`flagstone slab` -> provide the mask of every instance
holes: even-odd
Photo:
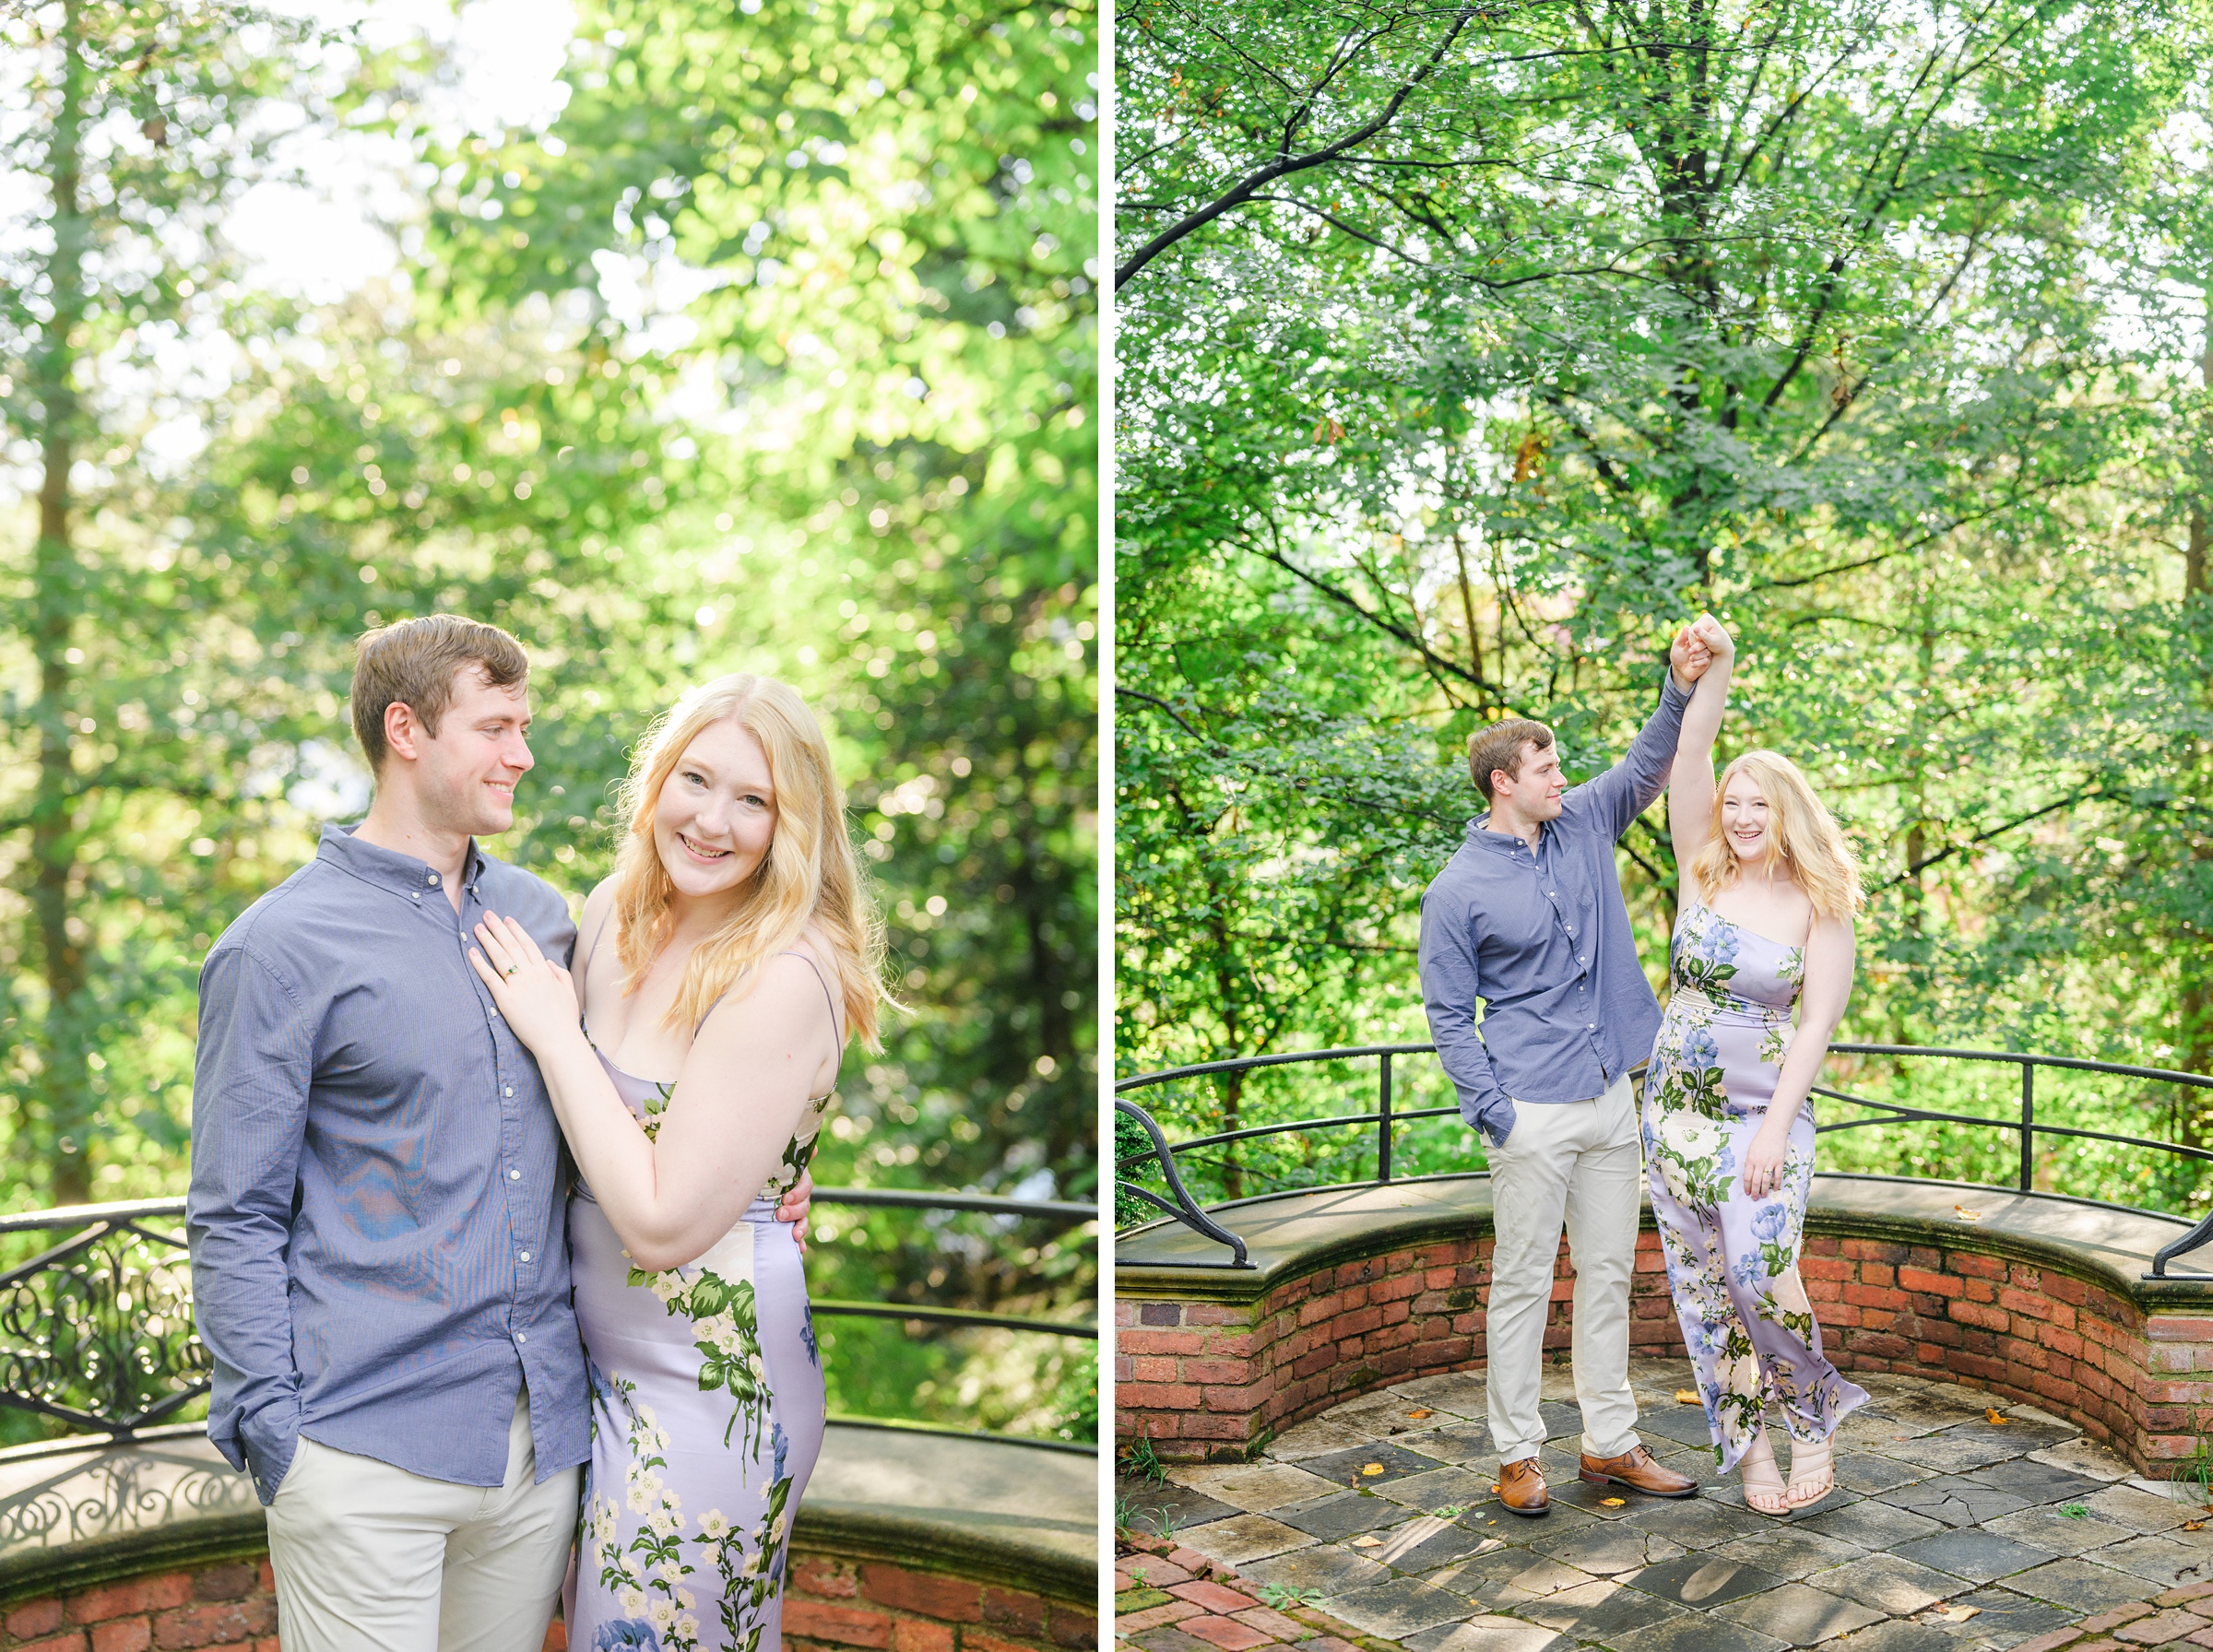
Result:
[[[2082,1614],[2026,1597],[2007,1587],[1989,1587],[1956,1597],[1946,1604],[1954,1608],[1975,1607],[1979,1615],[1958,1627],[1962,1646],[1977,1644],[2001,1649],[2077,1622]]]
[[[2031,1505],[2031,1500],[1991,1484],[1957,1475],[1939,1474],[1879,1493],[1876,1500],[1935,1518],[1951,1527],[1977,1526]]]
[[[1891,1547],[1889,1552],[1981,1584],[2033,1568],[2056,1557],[2050,1553],[1989,1532],[1968,1528],[1947,1531]]]
[[[1814,1574],[1804,1579],[1809,1586],[1874,1608],[1893,1616],[1911,1615],[1936,1602],[1965,1592],[1973,1587],[1969,1581],[1899,1554],[1871,1554]]]
[[[1379,1477],[1373,1481],[1378,1496],[1406,1505],[1426,1509],[1452,1505],[1463,1508],[1496,1500],[1496,1476],[1465,1467],[1431,1468],[1407,1477]]]
[[[1133,1528],[1157,1536],[1177,1529],[1234,1516],[1245,1511],[1174,1481],[1157,1484],[1140,1476],[1117,1479],[1116,1494],[1119,1516]]]
[[[1610,1644],[1614,1652],[1779,1652],[1788,1644],[1760,1631],[1700,1613],[1674,1618],[1615,1637]]]
[[[1625,1580],[1639,1590],[1682,1606],[1705,1611],[1746,1596],[1768,1593],[1783,1586],[1781,1578],[1748,1564],[1710,1554],[1694,1552],[1633,1573]]]
[[[1793,1524],[1872,1550],[1892,1550],[1899,1544],[1947,1529],[1937,1520],[1875,1500],[1866,1500],[1793,1519]]]
[[[1267,1516],[1253,1514],[1202,1524],[1176,1532],[1176,1540],[1187,1548],[1234,1568],[1249,1562],[1316,1543],[1315,1537]]]
[[[2147,1535],[2130,1538],[2097,1550],[2095,1556],[2098,1562],[2148,1580],[2162,1589],[2213,1578],[2213,1564],[2204,1550],[2179,1542],[2165,1535]]]
[[[2027,1499],[2030,1504],[2055,1504],[2079,1501],[2104,1489],[2104,1481],[2027,1456],[1970,1472],[1966,1478],[1986,1483]]]
[[[1237,1565],[1239,1575],[1262,1586],[1274,1585],[1298,1595],[1311,1590],[1329,1597],[1388,1579],[1391,1574],[1382,1566],[1333,1545],[1316,1545]]]
[[[1459,1422],[1393,1438],[1393,1443],[1408,1450],[1454,1464],[1467,1464],[1491,1453],[1489,1428],[1481,1422]]]
[[[1215,1501],[1248,1513],[1260,1513],[1322,1496],[1333,1489],[1331,1481],[1290,1464],[1262,1463],[1222,1466],[1189,1466],[1169,1469],[1168,1480]]]
[[[2069,1517],[2064,1511],[2067,1505],[2045,1505],[2024,1509],[1990,1522],[1983,1529],[2063,1556],[2082,1553],[2131,1539],[2136,1535],[2127,1528],[2088,1514]]]
[[[1404,1518],[1407,1511],[1401,1505],[1374,1495],[1345,1490],[1303,1504],[1276,1508],[1272,1515],[1276,1520],[1324,1541],[1338,1542],[1392,1526]]]
[[[1330,1614],[1367,1633],[1399,1641],[1422,1630],[1465,1620],[1468,1603],[1457,1595],[1411,1577],[1400,1577],[1333,1596],[1327,1609]]]
[[[1575,1644],[1551,1628],[1520,1620],[1485,1613],[1456,1624],[1446,1624],[1414,1634],[1402,1643],[1411,1652],[1565,1652]]]
[[[1594,1581],[1547,1596],[1518,1608],[1515,1614],[1545,1624],[1584,1641],[1609,1642],[1625,1634],[1683,1614],[1683,1608],[1635,1588],[1605,1579]]]
[[[1596,1523],[1581,1529],[1548,1534],[1531,1544],[1533,1550],[1594,1575],[1616,1576],[1681,1556],[1686,1550],[1668,1539],[1626,1523]]]
[[[1746,1563],[1790,1581],[1803,1580],[1813,1573],[1858,1560],[1868,1552],[1857,1545],[1818,1533],[1794,1523],[1783,1523],[1768,1531],[1756,1532],[1710,1552],[1715,1555]]]
[[[2006,1578],[2006,1587],[2036,1599],[2089,1614],[2147,1598],[2146,1582],[2124,1571],[2096,1564],[2089,1556],[2057,1560]]]
[[[1753,1598],[1734,1600],[1718,1609],[1717,1615],[1780,1638],[1796,1647],[1827,1641],[1884,1620],[1889,1614],[1801,1583],[1787,1583]]]

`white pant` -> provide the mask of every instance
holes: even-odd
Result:
[[[1563,1222],[1575,1271],[1571,1343],[1572,1374],[1584,1427],[1582,1452],[1605,1458],[1636,1447],[1638,1413],[1627,1378],[1629,1293],[1643,1176],[1640,1139],[1630,1082],[1624,1074],[1598,1099],[1554,1105],[1515,1101],[1513,1126],[1505,1143],[1488,1150],[1496,1239],[1486,1317],[1486,1396],[1490,1431],[1501,1464],[1535,1457],[1546,1433],[1540,1412],[1544,1339]]]
[[[266,1516],[284,1652],[539,1652],[568,1561],[578,1514],[581,1468],[570,1468],[533,1486],[535,1464],[525,1389],[511,1425],[505,1478],[496,1489],[452,1484],[302,1438]]]

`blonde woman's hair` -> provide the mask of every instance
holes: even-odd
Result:
[[[611,893],[618,954],[626,973],[624,994],[634,991],[674,930],[673,885],[655,845],[653,823],[660,791],[696,737],[714,724],[731,719],[759,740],[768,758],[777,817],[769,847],[728,920],[693,950],[665,1026],[696,1026],[719,997],[749,992],[766,961],[810,935],[844,1010],[846,1028],[870,1049],[879,1049],[877,1005],[890,1000],[882,985],[884,928],[846,832],[843,795],[820,724],[798,693],[781,680],[739,672],[690,690],[646,732],[619,796],[630,821],[618,856]]]
[[[1818,917],[1849,921],[1864,898],[1856,858],[1836,821],[1802,773],[1788,758],[1772,750],[1756,749],[1742,753],[1726,766],[1715,788],[1709,838],[1690,868],[1698,900],[1710,901],[1740,876],[1741,865],[1722,827],[1722,800],[1731,781],[1741,773],[1752,778],[1769,806],[1769,859],[1780,857],[1788,875],[1805,891]]]

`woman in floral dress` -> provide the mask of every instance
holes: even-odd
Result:
[[[541,957],[520,927],[492,916],[478,926],[474,962],[512,1028],[538,1058],[581,1175],[569,1210],[576,1306],[593,1390],[593,1455],[586,1487],[569,1644],[582,1652],[777,1652],[789,1536],[824,1430],[824,1390],[795,1233],[774,1219],[778,1199],[804,1174],[849,1032],[874,1048],[882,935],[845,829],[843,798],[819,725],[793,690],[748,673],[714,680],[684,697],[646,737],[624,791],[630,826],[615,870],[585,904],[575,977]]]
[[[1800,772],[1779,753],[1750,750],[1731,762],[1717,787],[1710,755],[1724,707],[1734,645],[1718,624],[1703,617],[1693,629],[1715,655],[1685,715],[1670,783],[1669,817],[1683,894],[1671,952],[1671,997],[1645,1081],[1642,1125],[1650,1186],[1675,1300],[1722,1469],[1738,1469],[1748,1506],[1774,1516],[1817,1502],[1834,1488],[1830,1442],[1840,1419],[1868,1398],[1823,1358],[1820,1331],[1796,1268],[1817,1140],[1809,1093],[1850,996],[1853,965],[1852,916],[1861,897],[1855,863],[1841,833]],[[1790,1481],[1781,1479],[1764,1426],[1772,1402],[1793,1440]]]

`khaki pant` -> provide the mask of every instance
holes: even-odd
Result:
[[[1502,1464],[1536,1456],[1546,1433],[1540,1412],[1544,1339],[1563,1224],[1575,1270],[1571,1351],[1572,1371],[1584,1429],[1580,1449],[1600,1458],[1621,1455],[1636,1446],[1638,1411],[1627,1380],[1629,1292],[1643,1180],[1641,1145],[1630,1082],[1625,1074],[1596,1100],[1549,1105],[1515,1101],[1515,1122],[1505,1143],[1488,1150],[1496,1238],[1486,1316],[1486,1401],[1493,1443]]]
[[[581,1469],[572,1467],[536,1485],[526,1389],[512,1422],[505,1481],[494,1489],[432,1481],[372,1458],[344,1453],[303,1436],[266,1516],[284,1652],[539,1652],[567,1564],[578,1515]]]

